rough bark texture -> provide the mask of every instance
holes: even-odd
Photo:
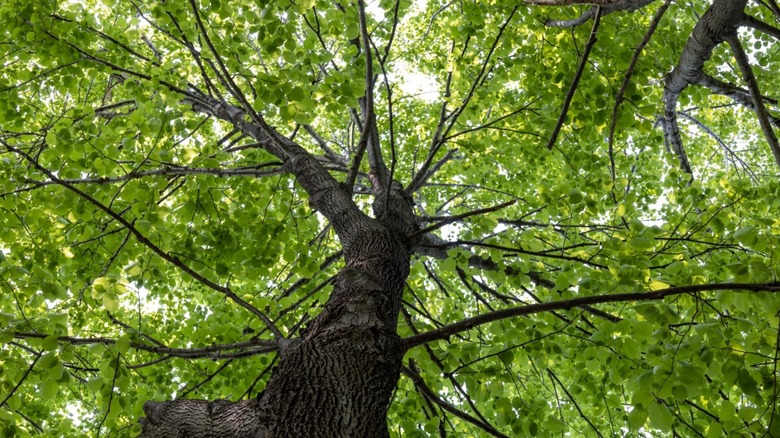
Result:
[[[230,437],[243,438],[282,437],[388,437],[386,414],[399,374],[403,352],[396,330],[404,284],[409,271],[412,244],[407,236],[417,231],[411,199],[397,182],[375,186],[374,219],[361,212],[347,191],[305,150],[255,118],[253,123],[243,109],[205,98],[191,103],[195,110],[226,120],[262,144],[264,148],[284,161],[285,167],[308,193],[311,206],[322,213],[335,229],[343,248],[346,265],[338,275],[333,291],[323,310],[297,338],[280,342],[280,362],[259,398],[235,403],[224,401],[179,400],[163,402],[148,402],[145,406],[146,418],[141,420],[143,438],[183,437],[192,438]]]
[[[300,338],[291,341],[281,350],[281,361],[263,393],[256,399],[234,403],[223,401],[180,400],[167,402],[147,402],[144,409],[148,417],[142,421],[144,438],[182,437],[194,438],[228,437],[245,438],[278,437],[387,437],[386,412],[399,375],[402,352],[399,339],[394,330],[403,282],[408,272],[408,252],[394,246],[393,241],[376,234],[364,248],[372,248],[352,264],[360,267],[346,267],[339,275],[333,292],[322,313],[309,325]],[[386,289],[384,284],[396,284],[395,290]],[[405,253],[407,262],[397,265]],[[377,257],[380,251],[390,257]]]

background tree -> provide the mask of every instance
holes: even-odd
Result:
[[[0,4],[0,367],[0,429],[3,436],[135,436],[146,436],[549,436],[780,436],[778,365],[780,361],[780,200],[777,83],[780,8],[776,2],[605,0],[582,6],[578,0],[377,2],[255,1],[7,0]]]

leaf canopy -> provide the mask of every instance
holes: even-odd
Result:
[[[377,130],[384,160],[413,197],[421,230],[439,224],[413,256],[397,333],[404,339],[503,309],[592,297],[593,304],[563,306],[477,324],[411,347],[387,418],[392,436],[608,436],[780,436],[778,373],[780,334],[780,178],[755,111],[729,95],[693,85],[681,93],[676,106],[681,138],[694,172],[690,176],[664,142],[664,78],[675,67],[694,27],[711,3],[650,3],[638,10],[607,13],[569,30],[544,24],[581,17],[591,6],[546,7],[507,1],[380,1],[368,3]],[[256,114],[318,159],[338,181],[345,181],[359,150],[367,86],[359,9],[354,3],[307,0],[158,2],[129,0],[7,0],[0,4],[0,424],[1,436],[136,436],[144,400],[177,398],[242,399],[259,393],[277,360],[265,323],[215,286],[228,288],[243,302],[267,315],[285,336],[293,336],[327,301],[334,277],[342,266],[340,241],[280,159],[234,125],[191,104],[204,95]],[[778,119],[778,9],[751,2],[745,11],[777,32],[741,28],[739,35],[775,127]],[[748,88],[727,44],[719,44],[705,65],[706,73],[747,93]],[[367,162],[358,161],[353,200],[369,215],[373,198]],[[673,290],[684,285],[695,287],[652,300],[597,301],[611,294]],[[545,148],[558,120],[564,121],[552,151]],[[564,118],[561,111],[572,82],[578,82]],[[582,53],[593,31],[597,37],[585,61]],[[732,283],[749,286],[694,289],[699,286]]]

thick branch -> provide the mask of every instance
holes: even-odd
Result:
[[[687,86],[700,83],[706,78],[703,69],[704,63],[710,58],[713,48],[725,40],[728,35],[736,33],[736,29],[742,21],[747,0],[714,0],[714,2],[697,23],[683,49],[678,64],[665,80],[663,97],[665,118],[664,127],[665,139],[667,143],[677,155],[683,171],[692,175],[692,170],[687,156],[683,147],[676,116],[677,100],[680,94]]]
[[[592,7],[573,20],[546,20],[545,25],[549,27],[555,27],[564,28],[575,27],[580,25],[595,17],[600,7],[601,9],[601,17],[605,16],[614,12],[623,11],[633,11],[643,7],[653,2],[654,0],[609,0],[601,2],[596,1],[582,2],[589,4],[598,5]],[[526,3],[539,4],[534,1],[526,1]]]
[[[720,290],[761,292],[780,292],[780,282],[759,284],[743,283],[723,283],[694,285],[675,287],[649,292],[638,292],[591,296],[582,297],[566,300],[521,306],[498,310],[473,317],[404,339],[404,347],[407,349],[437,340],[446,339],[450,336],[470,329],[479,325],[519,316],[558,310],[567,310],[577,307],[598,304],[620,302],[658,301],[670,296]]]
[[[214,116],[232,124],[244,134],[256,140],[263,149],[285,162],[284,168],[295,175],[298,182],[308,194],[311,206],[322,213],[332,224],[344,248],[347,259],[351,255],[350,251],[358,234],[357,229],[367,229],[373,226],[371,220],[361,212],[351,198],[351,194],[333,178],[317,159],[297,143],[281,135],[273,128],[265,124],[261,125],[247,121],[247,114],[240,108],[233,105],[223,103],[214,98],[203,96],[200,102],[186,100],[196,111]]]

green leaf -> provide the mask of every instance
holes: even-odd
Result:
[[[107,311],[112,312],[116,312],[119,308],[119,301],[117,296],[112,293],[107,293],[102,295],[103,306]]]
[[[115,346],[118,352],[124,354],[129,350],[130,346],[130,340],[128,336],[123,336],[116,340]]]
[[[4,330],[0,330],[0,344],[6,344],[10,342],[14,339],[14,333],[12,330],[8,329],[2,329]]]
[[[551,431],[549,432],[555,433],[562,432],[566,428],[566,424],[558,418],[554,416],[548,416],[546,423],[546,430]]]
[[[754,245],[757,241],[758,237],[756,228],[752,226],[749,226],[738,229],[733,235],[736,240],[742,244],[748,246]]]
[[[40,385],[40,396],[44,399],[50,399],[56,396],[59,391],[59,383],[55,380],[45,380]]]
[[[55,350],[59,348],[59,343],[57,335],[51,335],[44,338],[41,343],[41,347],[46,351],[51,351]]]
[[[671,430],[673,420],[673,416],[666,405],[662,403],[656,402],[650,405],[648,409],[648,417],[650,425],[653,427],[664,431]]]
[[[630,426],[632,430],[638,429],[643,427],[648,417],[648,411],[644,409],[634,408],[628,415],[628,421]]]
[[[720,404],[719,413],[719,419],[723,422],[727,422],[736,416],[736,409],[734,405],[730,401],[726,400],[722,400]]]

